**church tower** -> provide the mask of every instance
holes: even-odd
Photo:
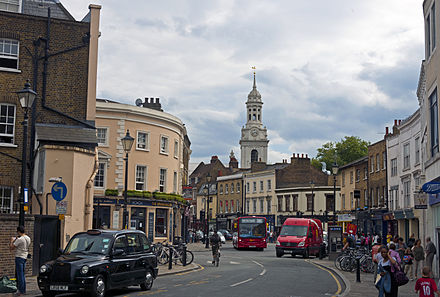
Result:
[[[267,163],[267,154],[268,147],[267,130],[265,126],[263,126],[262,119],[262,109],[263,103],[261,99],[261,96],[256,87],[255,71],[254,73],[253,88],[249,94],[246,104],[246,117],[247,121],[245,126],[241,130],[240,149],[241,147],[241,168],[250,168],[252,162],[262,162]]]

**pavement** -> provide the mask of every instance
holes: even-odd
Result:
[[[348,272],[339,270],[334,266],[334,262],[326,259],[321,260],[317,259],[312,259],[309,261],[330,270],[337,275],[345,282],[346,286],[346,290],[339,295],[340,297],[346,296],[355,297],[374,296],[378,296],[378,291],[374,285],[374,274],[361,272],[361,282],[356,282],[356,272]],[[398,297],[410,297],[419,296],[414,293],[415,281],[410,281],[405,285],[399,287],[398,292]]]

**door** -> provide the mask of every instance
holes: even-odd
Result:
[[[147,209],[146,208],[142,208],[135,207],[131,208],[131,222],[134,223],[133,229],[140,230],[144,232],[146,232],[146,213]]]
[[[127,241],[125,235],[121,235],[116,238],[113,245],[112,250],[113,254],[117,250],[123,250],[123,254],[119,255],[113,256],[110,262],[110,276],[111,282],[113,287],[117,287],[127,285],[129,284],[130,264],[129,260],[127,258]]]
[[[58,250],[60,247],[60,222],[57,216],[41,216],[37,215],[35,217],[33,245],[33,252],[32,256],[34,258],[32,262],[33,274],[37,274],[41,265],[48,261],[52,260],[56,258],[58,254]]]
[[[130,266],[130,283],[134,283],[138,280],[144,279],[145,275],[145,268],[144,270],[145,264],[143,258],[144,253],[143,252],[143,244],[139,235],[140,234],[133,233],[131,234],[127,234],[128,251],[127,258],[129,262]]]

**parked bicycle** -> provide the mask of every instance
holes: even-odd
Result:
[[[359,259],[360,267],[361,270],[368,273],[373,273],[375,267],[369,250],[365,248],[350,248],[346,250],[335,259],[335,267],[340,270],[347,271],[351,272],[355,270],[357,265],[357,259]]]
[[[168,263],[170,258],[170,252],[172,255],[173,263],[179,265],[183,265],[184,261],[184,250],[185,243],[180,242],[176,245],[171,245],[166,243],[166,241],[155,244],[153,250],[157,257],[159,265],[164,265]],[[191,264],[194,259],[194,254],[190,251],[186,250],[186,265]]]

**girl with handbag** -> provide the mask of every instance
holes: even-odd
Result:
[[[377,257],[379,258],[378,272],[377,279],[375,284],[379,291],[379,297],[398,297],[398,286],[393,274],[395,273],[393,267],[399,267],[395,258],[391,256],[391,253],[388,248],[389,247],[383,246],[380,250],[381,257]]]

